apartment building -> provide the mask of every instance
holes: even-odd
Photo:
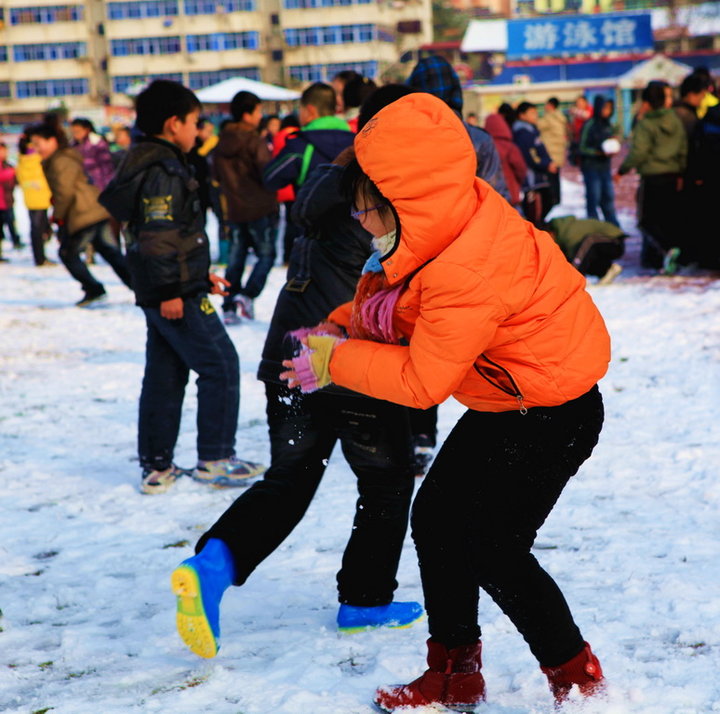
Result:
[[[40,114],[53,106],[64,105],[70,112],[99,111],[104,107],[127,105],[127,89],[157,77],[176,79],[196,90],[236,75],[292,86],[330,78],[337,70],[350,68],[375,77],[396,65],[403,52],[417,48],[432,38],[431,0],[88,0],[82,2],[43,0],[6,0],[0,3],[0,118],[20,120]]]

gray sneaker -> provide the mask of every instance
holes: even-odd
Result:
[[[241,459],[234,456],[228,458],[211,461],[205,461],[199,460],[197,466],[192,473],[192,478],[197,481],[211,486],[215,488],[223,488],[244,487],[248,485],[251,479],[260,475],[267,469],[264,465]]]

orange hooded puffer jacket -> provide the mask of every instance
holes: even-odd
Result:
[[[528,222],[485,182],[475,177],[476,159],[464,125],[442,101],[428,94],[416,93],[400,99],[379,112],[355,139],[355,150],[360,165],[396,209],[400,225],[395,247],[381,262],[389,283],[408,282],[395,305],[394,328],[410,342],[408,346],[350,339],[336,348],[329,367],[333,383],[378,398],[422,409],[442,402],[451,395],[471,409],[494,412],[562,404],[587,392],[607,371],[611,344],[603,319],[585,288],[585,278],[569,264],[551,237]],[[348,326],[348,305],[339,307],[328,319]]]

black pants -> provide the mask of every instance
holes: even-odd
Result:
[[[183,299],[184,315],[181,320],[169,320],[161,316],[159,308],[143,308],[147,324],[146,362],[139,407],[139,425],[138,446],[140,463],[143,468],[166,469],[172,464],[174,450],[179,431],[184,393],[191,369],[198,374],[197,441],[198,457],[203,460],[215,460],[233,456],[239,405],[239,359],[234,346],[206,295]]]
[[[336,442],[340,440],[344,455],[356,476],[359,495],[355,517],[337,578],[340,602],[357,606],[375,606],[390,603],[397,585],[396,574],[407,526],[409,508],[414,485],[407,413],[404,407],[369,398],[318,393],[303,396],[282,386],[268,383],[266,387],[268,423],[271,447],[271,465],[263,478],[238,498],[200,540],[196,548],[199,553],[208,538],[221,538],[233,553],[236,571],[235,584],[242,585],[257,566],[281,544],[303,517],[316,491]]]
[[[662,174],[642,177],[638,193],[638,224],[642,232],[641,265],[647,268],[662,268],[666,250],[677,246],[682,252],[685,248],[685,238],[687,228],[681,229],[680,217],[683,204],[682,194],[680,190],[680,177],[676,174]]]
[[[60,236],[60,244],[59,255],[63,263],[72,277],[78,281],[87,295],[97,296],[105,293],[104,286],[91,273],[80,255],[88,245],[92,245],[99,254],[105,259],[125,285],[130,286],[130,275],[123,255],[113,237],[109,221],[103,222],[90,226],[71,235],[63,230]]]
[[[596,387],[582,397],[557,407],[531,408],[524,417],[519,411],[498,413],[466,412],[445,441],[418,492],[413,506],[412,531],[418,553],[431,637],[450,648],[476,641],[481,635],[477,622],[479,587],[485,590],[519,630],[542,666],[558,666],[575,656],[583,648],[583,640],[560,589],[530,552],[537,533],[569,479],[592,452],[603,424],[603,410],[600,392]]]
[[[411,432],[413,438],[421,436],[427,437],[429,446],[435,447],[437,442],[437,428],[438,406],[436,405],[426,409],[422,409],[408,408]]]
[[[4,236],[6,226],[13,244],[16,248],[21,246],[21,241],[17,231],[15,219],[14,208],[12,206],[6,209],[0,210],[0,241]]]
[[[28,212],[30,224],[30,235],[31,243],[35,265],[42,265],[45,261],[44,245],[47,238],[51,234],[51,229],[46,209],[29,209]]]

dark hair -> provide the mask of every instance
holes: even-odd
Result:
[[[362,75],[353,70],[343,70],[333,75],[332,81],[338,80],[346,84],[351,80]]]
[[[512,127],[513,124],[517,117],[516,112],[510,104],[504,101],[498,108],[497,113],[501,115],[509,126]]]
[[[70,122],[71,126],[79,126],[89,131],[94,133],[96,131],[93,123],[89,119],[82,117],[76,117]]]
[[[661,81],[650,81],[642,93],[641,99],[646,102],[654,109],[658,109],[664,106],[665,102],[665,87],[670,85]]]
[[[535,104],[525,101],[517,107],[516,113],[517,117],[525,113],[530,109],[536,108]]]
[[[359,133],[371,118],[386,106],[403,97],[418,91],[406,85],[400,84],[387,84],[382,87],[377,89],[365,99],[361,107],[358,119],[357,129]]]
[[[200,129],[204,128],[204,127],[207,123],[211,123],[211,120],[206,116],[200,116],[197,123],[197,128]]]
[[[68,139],[61,125],[60,117],[55,113],[46,114],[42,122],[28,127],[26,133],[29,140],[34,136],[39,136],[45,139],[56,138],[59,148],[65,148],[68,144]]]
[[[202,106],[196,95],[189,89],[177,82],[163,79],[155,80],[137,96],[135,104],[136,112],[136,127],[145,134],[151,136],[161,134],[164,129],[165,122],[172,117],[177,117],[184,122],[187,116],[195,111],[200,111]]]
[[[697,94],[708,88],[708,80],[703,76],[695,72],[685,77],[680,86],[680,94],[681,98],[686,96],[689,94]]]
[[[320,82],[315,82],[303,91],[300,100],[300,105],[305,106],[311,105],[318,110],[320,116],[329,116],[334,115],[336,106],[336,96],[334,90],[330,85]]]
[[[255,94],[247,91],[239,91],[233,98],[230,105],[230,113],[235,121],[241,121],[244,115],[253,113],[261,101]]]
[[[7,144],[4,142],[0,141],[0,148],[6,148],[7,150]]]
[[[24,155],[28,153],[28,148],[30,141],[28,134],[28,127],[25,127],[22,134],[19,136],[18,145],[18,150],[19,154]]]
[[[281,130],[289,127],[295,128],[299,128],[300,124],[299,120],[296,114],[292,113],[284,117],[281,121]]]
[[[358,75],[358,76],[350,80],[345,84],[342,95],[345,108],[353,108],[360,107],[363,103],[378,87],[372,79]]]
[[[556,109],[557,109],[559,105],[559,101],[556,97],[552,97],[547,100],[546,104],[550,104],[551,105]]]
[[[362,169],[357,159],[353,159],[344,169],[341,185],[341,190],[347,201],[352,205],[357,205],[356,200],[358,196],[362,198],[366,206],[382,206],[379,213],[387,215],[387,212],[394,212],[391,202],[384,196],[376,185]]]

